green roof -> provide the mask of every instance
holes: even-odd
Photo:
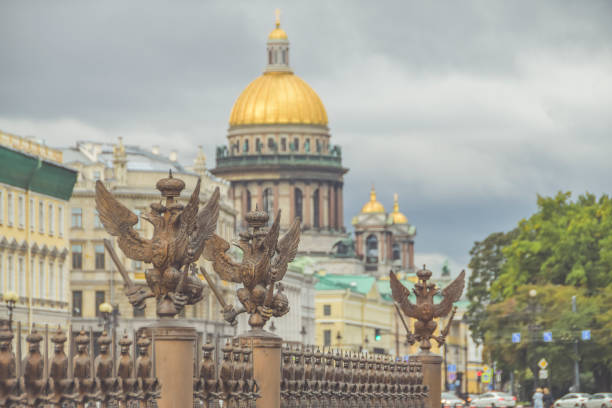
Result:
[[[36,192],[58,198],[66,201],[70,199],[77,176],[76,171],[55,163],[42,160],[38,157],[23,153],[4,146],[0,146],[0,182],[20,188]]]
[[[323,275],[318,275],[318,281],[315,287],[316,291],[331,290],[342,290],[349,289],[353,292],[365,295],[370,292],[371,289],[376,280],[374,277],[361,275],[344,275],[327,274]]]

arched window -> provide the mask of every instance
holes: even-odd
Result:
[[[268,50],[268,64],[272,64],[272,51],[270,50]]]
[[[282,52],[282,63],[284,64],[288,63],[286,61],[286,50],[283,49]]]
[[[246,193],[246,212],[251,211],[252,207],[252,201],[251,194],[249,190],[247,190]]]
[[[294,151],[299,151],[299,140],[300,139],[296,138],[295,137],[293,145],[294,149]]]
[[[303,196],[302,192],[299,188],[295,188],[294,193],[294,209],[295,217],[299,217],[301,221],[302,219],[303,221]]]
[[[304,146],[305,152],[309,153],[310,151],[310,139],[306,139]]]
[[[400,260],[401,258],[401,253],[400,244],[398,243],[393,243],[392,248],[392,260]]]
[[[281,149],[283,152],[286,151],[286,140],[287,139],[283,138],[281,140]]]
[[[372,234],[367,237],[366,242],[366,263],[378,263],[378,240],[376,235]]]
[[[314,220],[313,225],[316,229],[321,227],[319,220],[320,215],[319,198],[320,190],[316,189],[313,195],[313,214]]]
[[[256,141],[256,152],[261,153],[263,148],[263,144],[261,142],[259,138],[257,138]]]
[[[274,212],[274,201],[273,192],[271,188],[266,188],[263,192],[263,209],[269,216],[269,220],[270,224],[273,220],[274,216],[273,210]]]
[[[244,141],[243,147],[243,151],[244,153],[248,153],[249,149],[249,141],[250,140],[246,139]]]

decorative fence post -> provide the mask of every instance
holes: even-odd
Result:
[[[439,347],[443,346],[456,310],[453,305],[461,296],[465,282],[465,271],[461,272],[459,276],[441,292],[443,299],[439,304],[434,303],[434,296],[438,294],[439,290],[434,283],[428,282],[433,273],[424,267],[416,273],[420,280],[414,285],[413,291],[417,301],[416,305],[409,300],[410,290],[403,286],[394,273],[390,271],[390,282],[393,298],[396,303],[396,307],[407,332],[409,342],[413,345],[416,341],[420,342],[420,352],[416,355],[410,357],[410,361],[419,362],[422,366],[423,383],[430,387],[426,403],[428,407],[436,407],[441,406],[441,370],[442,356],[431,353],[431,339],[435,340]],[[434,333],[438,325],[433,319],[446,317],[452,308],[452,313],[446,325],[441,331],[439,336],[435,336]],[[416,319],[414,326],[414,333],[412,333],[404,320],[399,308],[407,316]]]

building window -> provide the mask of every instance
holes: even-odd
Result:
[[[62,237],[64,233],[64,217],[63,206],[58,206],[58,226],[59,236]]]
[[[372,234],[367,237],[366,242],[366,263],[378,263],[378,240],[376,236]]]
[[[95,246],[95,268],[101,270],[105,268],[105,249],[103,244],[98,244],[96,245]]]
[[[281,149],[284,153],[286,150],[286,140],[287,139],[283,138],[281,140]]]
[[[316,152],[320,154],[322,149],[320,140],[317,139],[316,142]]]
[[[13,226],[14,222],[14,206],[13,197],[12,193],[8,193],[7,200],[8,224],[9,226]]]
[[[19,256],[18,261],[18,266],[19,294],[21,297],[25,297],[26,295],[25,271],[24,258]]]
[[[48,267],[49,287],[49,296],[48,294],[49,299],[54,300],[56,299],[55,275],[55,268],[53,263],[49,263]]]
[[[293,150],[297,152],[298,150],[299,152],[299,140],[300,139],[296,138],[294,140],[293,146]]]
[[[273,192],[271,188],[266,188],[263,192],[263,210],[268,214],[270,223],[272,222],[274,215],[273,213],[274,209],[274,203]]]
[[[103,226],[99,217],[99,214],[97,210],[94,210],[94,228],[97,229],[102,229],[103,227]]]
[[[59,276],[58,280],[59,284],[59,299],[60,301],[64,301],[64,265],[63,263],[59,265]]]
[[[331,346],[331,330],[325,330],[323,331],[324,339],[324,346],[328,346],[327,347]]]
[[[15,280],[14,271],[13,256],[9,255],[7,259],[8,279],[8,290],[10,291],[14,291],[15,289]]]
[[[72,245],[71,249],[72,255],[72,269],[76,269],[78,270],[82,269],[82,258],[83,246],[81,245]]]
[[[81,317],[82,315],[82,291],[78,290],[72,292],[72,316],[77,317]]]
[[[247,195],[246,204],[246,212],[251,211],[252,207],[252,199],[251,194],[249,190],[246,190],[246,197]]]
[[[295,188],[294,193],[294,213],[296,218],[300,218],[300,220],[303,220],[303,196],[302,192],[299,188]]]
[[[41,234],[44,233],[44,205],[42,200],[39,200],[38,211],[38,219],[39,231]]]
[[[272,51],[270,50],[268,50],[268,64],[272,64]]]
[[[304,146],[305,152],[309,153],[310,151],[310,139],[306,139],[306,142],[305,140]]]
[[[249,140],[247,139],[245,139],[243,145],[243,151],[244,153],[248,153],[249,151]]]
[[[96,291],[95,294],[95,309],[96,317],[100,317],[100,313],[99,308],[100,305],[105,302],[105,292],[103,291]]]
[[[286,50],[283,49],[282,52],[282,63],[285,64],[286,64]]]
[[[30,198],[29,203],[29,215],[30,231],[33,232],[35,231],[35,224],[36,226],[35,217],[35,208],[34,199]]]
[[[72,228],[82,228],[82,209],[80,208],[72,208],[71,225]]]
[[[19,195],[18,200],[18,214],[19,228],[24,228],[25,224],[25,204],[24,197]]]
[[[39,295],[39,299],[44,299],[45,295],[44,286],[45,286],[44,271],[44,265],[43,261],[39,261],[39,277],[38,281]]]
[[[400,246],[398,243],[393,243],[392,248],[392,260],[399,260],[401,259],[401,255]]]
[[[315,228],[319,228],[321,227],[319,217],[320,217],[319,198],[320,200],[319,194],[320,196],[320,189],[316,189],[313,195],[313,214],[314,220],[313,224]]]
[[[47,213],[49,224],[49,235],[53,235],[54,233],[55,226],[54,223],[54,217],[53,204],[49,204],[48,207],[48,215]]]
[[[327,304],[323,305],[323,312],[324,316],[330,316],[331,314],[331,305]]]

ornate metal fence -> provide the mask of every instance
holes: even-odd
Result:
[[[159,397],[160,388],[155,375],[155,363],[149,355],[151,340],[144,336],[137,338],[135,334],[122,336],[118,343],[120,351],[117,356],[115,344],[116,335],[111,336],[104,331],[95,342],[99,351],[95,356],[93,332],[81,330],[77,335],[71,335],[58,327],[50,332],[47,325],[40,332],[33,328],[26,337],[27,350],[22,354],[21,328],[18,322],[15,336],[9,322],[0,320],[0,408],[22,408],[31,407],[60,408],[116,407],[129,408],[138,407],[142,408],[157,407],[155,402]],[[69,354],[65,352],[67,342]],[[51,347],[53,356],[49,356]]]
[[[396,360],[389,356],[357,354],[340,350],[323,353],[316,347],[289,348],[284,346],[282,354],[281,407],[292,408],[379,408],[423,408],[428,389],[423,383],[422,366],[415,362],[407,362]]]

